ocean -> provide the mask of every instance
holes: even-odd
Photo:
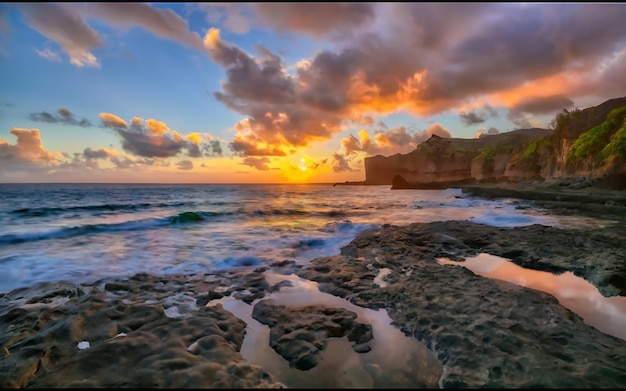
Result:
[[[603,223],[588,218],[555,215],[524,200],[506,199],[488,200],[465,195],[458,189],[434,190],[390,190],[390,186],[335,186],[327,184],[0,184],[0,293],[41,282],[63,280],[78,283],[91,283],[106,277],[128,277],[140,272],[162,275],[181,273],[207,272],[245,265],[262,265],[283,260],[305,263],[316,257],[335,255],[362,231],[386,224],[399,225],[440,220],[465,220],[497,226],[523,226],[537,223],[554,226],[586,226]]]
[[[237,266],[261,266],[287,260],[303,265],[317,257],[336,255],[361,232],[387,224],[395,225],[446,220],[464,220],[501,227],[512,227],[540,224],[561,227],[593,227],[612,223],[580,216],[558,215],[524,200],[510,199],[489,200],[470,196],[457,189],[435,190],[391,190],[389,186],[311,184],[0,184],[0,294],[40,282],[68,281],[78,284],[91,284],[105,278],[124,278],[140,273],[166,276],[170,274],[208,274]],[[317,283],[292,274],[287,276],[268,271],[264,275],[272,286],[285,279],[291,283],[266,297],[286,306],[321,305],[347,309],[355,313],[360,321],[371,325],[375,337],[368,353],[355,353],[347,339],[330,338],[317,367],[306,371],[297,370],[270,347],[270,329],[252,317],[253,306],[231,296],[226,296],[207,305],[219,305],[247,323],[241,353],[248,362],[261,366],[278,381],[295,388],[407,388],[436,387],[441,381],[444,370],[434,354],[421,342],[402,333],[385,311],[359,307],[348,300],[320,291]],[[626,340],[626,297],[604,298],[595,287],[570,273],[554,276],[546,272],[528,271],[497,257],[481,254],[482,259],[468,259],[465,265],[477,274],[518,283],[521,276],[531,287],[554,294],[564,305],[583,316],[588,323],[609,334]],[[167,317],[179,317],[178,308],[195,307],[196,299],[183,294],[168,298]],[[374,279],[382,287],[382,274]],[[444,258],[440,262],[457,264]]]

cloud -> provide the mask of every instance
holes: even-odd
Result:
[[[498,134],[500,133],[499,130],[493,127],[491,127],[487,129],[482,129],[481,131],[476,134],[476,138],[480,138],[485,136]]]
[[[160,121],[158,121],[154,119],[147,119],[146,122],[147,129],[154,134],[161,136],[166,133],[170,131],[169,127],[164,123]]]
[[[110,128],[117,129],[128,129],[128,124],[124,120],[113,114],[104,112],[99,114],[102,122],[103,126]]]
[[[488,117],[494,117],[498,115],[497,110],[487,104],[481,108],[475,108],[470,111],[459,110],[459,116],[461,121],[464,125],[469,126],[485,122]]]
[[[131,126],[131,130],[125,130],[118,128],[114,129],[122,138],[122,146],[124,150],[135,155],[145,157],[159,157],[161,158],[177,156],[185,146],[185,144],[164,135],[156,135],[151,133],[143,127],[139,130],[135,127]]]
[[[246,157],[245,159],[244,157],[242,164],[255,168],[258,170],[265,171],[269,170],[271,168],[267,165],[270,163],[270,159],[267,157],[262,157],[258,158],[252,157]]]
[[[194,166],[192,161],[188,160],[183,160],[176,163],[176,164],[180,170],[192,170]]]
[[[0,167],[6,167],[13,164],[22,165],[46,165],[56,163],[61,154],[47,151],[43,146],[42,140],[38,129],[30,129],[12,128],[10,132],[18,139],[14,145],[1,138],[0,139]]]
[[[174,157],[186,150],[189,157],[203,157],[203,151],[208,151],[207,156],[221,155],[222,149],[219,141],[208,135],[203,135],[194,132],[187,135],[182,135],[175,130],[171,130],[164,122],[154,119],[145,120],[139,117],[135,117],[128,123],[114,114],[103,112],[100,117],[104,126],[112,129],[121,137],[122,147],[128,153],[146,158],[163,158]],[[125,165],[124,160],[118,160],[113,164]]]
[[[232,109],[247,116],[245,122],[241,122],[235,127],[237,134],[230,146],[233,151],[244,156],[282,156],[296,147],[307,146],[313,141],[329,139],[333,134],[341,130],[341,124],[348,113],[342,107],[345,103],[335,101],[336,97],[341,99],[341,94],[335,94],[335,86],[331,95],[322,87],[313,86],[316,90],[307,89],[306,84],[311,84],[307,79],[320,78],[329,86],[335,81],[341,82],[341,77],[333,77],[327,74],[321,75],[313,70],[301,71],[297,78],[288,74],[280,58],[264,48],[259,48],[259,58],[254,58],[236,47],[228,44],[221,40],[218,29],[210,29],[205,38],[205,43],[215,61],[226,68],[226,80],[222,84],[222,91],[214,94],[217,99]]]
[[[552,95],[554,96],[540,97],[532,97],[524,99],[509,109],[507,117],[513,123],[521,128],[528,128],[533,127],[532,115],[536,114],[549,114],[554,115],[566,108],[570,108],[574,106],[574,102],[562,95]]]
[[[479,114],[473,111],[469,112],[460,111],[459,114],[462,123],[467,126],[480,123],[485,122],[485,118]]]
[[[145,3],[49,3],[32,5],[16,5],[29,25],[54,42],[79,66],[99,66],[94,53],[105,41],[87,22],[94,20],[124,30],[140,27],[158,37],[182,44],[206,54],[225,71],[224,81],[213,96],[224,105],[246,118],[235,126],[235,136],[226,142],[233,153],[243,157],[286,156],[315,142],[327,140],[348,127],[369,124],[374,116],[401,112],[421,116],[440,114],[456,109],[465,125],[481,124],[497,113],[489,107],[510,106],[509,118],[518,125],[531,125],[542,106],[560,99],[565,102],[611,91],[622,95],[620,80],[626,82],[626,8],[619,4],[454,3],[332,3],[312,4],[296,3],[212,4],[196,5],[207,12],[208,19],[236,32],[245,32],[256,27],[268,27],[280,32],[305,34],[319,41],[314,56],[301,59],[294,66],[279,53],[259,44],[251,54],[221,38],[219,29],[212,28],[202,37],[189,29],[188,22],[170,9]],[[215,140],[198,143],[188,139],[179,142],[174,133],[156,123],[144,125],[151,133],[133,132],[124,120],[100,116],[104,125],[120,131],[129,153],[151,155],[158,152],[170,156],[185,150],[189,157],[222,154],[221,145]],[[355,137],[346,141],[347,151],[392,151],[400,146],[382,130],[366,142]],[[412,134],[411,143],[417,143],[427,133]],[[162,137],[163,145],[153,151],[158,137]],[[398,129],[396,137],[409,134]]]
[[[298,34],[304,34],[319,38],[325,36],[337,39],[345,39],[351,37],[358,29],[368,26],[375,18],[375,4],[365,3],[202,3],[197,6],[206,12],[206,19],[213,25],[220,25],[229,31],[240,34],[247,33],[253,28],[269,28],[281,33]]]
[[[399,153],[406,153],[415,149],[418,144],[427,140],[434,134],[446,138],[451,138],[450,132],[437,123],[424,130],[410,134],[406,128],[401,125],[390,130],[375,130],[373,139],[365,128],[358,133],[358,138],[352,135],[341,140],[342,147],[346,155],[350,155],[359,152],[364,152],[368,155],[385,155],[387,156]]]
[[[29,116],[30,119],[36,122],[53,123],[60,123],[66,125],[71,125],[83,127],[87,128],[94,126],[89,120],[84,118],[79,120],[74,117],[70,110],[65,108],[61,108],[57,111],[58,115],[55,115],[47,112],[31,113]]]
[[[202,40],[199,34],[189,31],[188,23],[184,19],[171,9],[156,8],[146,3],[104,3],[83,3],[80,10],[85,17],[97,18],[103,20],[109,24],[120,28],[129,29],[138,26],[150,32],[159,37],[182,44],[200,51],[204,51]]]
[[[359,34],[337,43],[334,49],[321,50],[311,58],[299,61],[293,72],[288,72],[279,56],[262,47],[253,56],[222,40],[218,29],[211,29],[205,37],[205,44],[213,60],[224,67],[226,74],[221,90],[214,95],[222,103],[245,116],[248,122],[245,131],[238,129],[238,139],[231,145],[242,154],[274,155],[329,138],[349,124],[360,124],[370,115],[406,112],[420,116],[439,114],[458,107],[467,107],[459,114],[466,125],[481,123],[497,113],[492,106],[505,104],[516,105],[530,97],[548,99],[559,90],[566,99],[601,91],[601,87],[581,88],[594,74],[600,84],[610,76],[626,80],[619,72],[624,69],[623,62],[614,60],[616,53],[626,47],[626,24],[620,23],[626,16],[626,8],[614,5],[600,7],[590,4],[525,4],[489,3],[481,4],[395,3],[376,4],[378,15],[373,23],[367,15],[354,19],[353,27],[364,28]],[[282,17],[305,5],[259,4],[254,8],[263,23],[287,31],[324,35],[323,29],[341,29],[330,14],[309,24],[312,14],[289,19]],[[603,64],[602,72],[588,73]],[[604,25],[617,26],[608,32]],[[383,25],[382,20],[394,20]]]
[[[97,150],[94,150],[88,147],[83,151],[83,156],[88,159],[103,159],[109,157],[114,157],[118,155],[117,151],[104,148],[101,148]]]
[[[70,63],[79,67],[100,67],[98,59],[93,55],[92,51],[103,46],[104,42],[98,33],[83,20],[79,12],[72,4],[66,3],[18,3],[17,6],[25,18],[28,25],[47,38],[57,43],[70,58]]]
[[[209,141],[208,141],[203,150],[206,156],[221,156],[223,155],[223,151],[219,140],[211,140]]]
[[[540,97],[532,97],[524,99],[511,108],[510,107],[510,112],[515,113],[546,114],[550,114],[557,113],[563,110],[563,109],[573,107],[575,103],[570,99],[561,95],[552,95],[554,96]]]
[[[262,26],[269,27],[289,33],[300,33],[318,37],[329,35],[335,37],[344,38],[353,31],[372,22],[375,17],[374,10],[375,4],[371,3],[257,3],[252,6],[256,16]]]
[[[37,55],[50,61],[56,62],[60,62],[62,61],[60,55],[56,52],[49,49],[39,50],[35,49]]]
[[[342,172],[350,172],[355,171],[355,170],[351,168],[345,156],[338,153],[334,153],[332,157],[332,165],[333,171],[337,173]]]
[[[67,3],[20,3],[16,5],[23,15],[28,25],[47,38],[57,43],[70,58],[70,63],[79,67],[100,67],[100,63],[93,51],[104,46],[104,41],[100,34],[87,23],[88,19],[98,19],[112,26],[124,29],[128,29],[139,26],[159,37],[180,43],[202,52],[205,52],[200,34],[189,31],[187,22],[172,10],[168,9],[155,8],[145,3],[81,3],[77,4]],[[56,53],[49,50],[38,51],[39,55],[50,60],[57,59]]]
[[[241,34],[248,32],[255,24],[254,6],[249,4],[241,3],[200,3],[196,5],[206,12],[206,20],[213,25],[220,24],[230,31]]]

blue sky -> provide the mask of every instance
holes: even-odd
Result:
[[[481,133],[499,133],[527,127],[545,127],[562,109],[583,108],[626,95],[626,5],[618,3],[452,3],[4,3],[0,5],[0,182],[180,182],[207,183],[360,181],[364,179],[363,157],[408,152],[433,134],[448,137],[472,138]]]

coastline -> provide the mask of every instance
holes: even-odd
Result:
[[[529,200],[542,201],[555,201],[585,204],[602,204],[608,206],[617,206],[626,207],[626,190],[616,190],[598,186],[591,185],[578,187],[574,184],[577,182],[556,181],[552,182],[531,182],[484,184],[465,185],[461,186],[463,193],[486,198],[501,198],[506,197]]]
[[[290,289],[293,275],[314,284],[319,291],[371,310],[386,310],[393,325],[409,337],[426,345],[443,369],[439,372],[398,374],[395,381],[373,364],[344,376],[360,379],[365,387],[453,388],[458,387],[559,387],[624,388],[626,384],[626,340],[604,333],[564,306],[550,293],[482,276],[463,267],[441,264],[441,258],[461,263],[482,253],[504,258],[528,270],[583,276],[606,298],[626,298],[626,234],[624,223],[598,228],[556,228],[536,224],[517,228],[500,228],[471,222],[450,220],[397,226],[387,224],[360,234],[335,256],[314,258],[305,266],[291,261],[193,274],[162,277],[141,273],[129,278],[108,278],[92,284],[42,283],[0,294],[0,342],[5,354],[0,363],[1,388],[54,387],[167,387],[286,388],[300,385],[283,381],[261,365],[254,364],[241,353],[253,320],[269,334],[269,343],[277,358],[297,372],[316,370],[320,377],[343,376],[322,372],[331,370],[323,355],[332,348],[334,355],[350,353],[357,361],[375,348],[381,336],[351,310],[326,303],[311,305],[280,304],[270,298]],[[566,213],[583,213],[625,221],[626,215],[613,199],[595,197],[594,187],[541,189],[547,184],[525,183],[491,187],[495,196],[530,195],[545,191],[553,197],[567,193],[590,197],[587,203],[560,199],[534,200]],[[250,307],[251,317],[247,322],[227,310],[226,299]],[[351,387],[343,378],[336,383]]]

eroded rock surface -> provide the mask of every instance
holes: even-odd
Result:
[[[392,319],[405,333],[423,341],[436,352],[447,371],[442,382],[443,387],[577,387],[622,388],[626,386],[626,341],[603,333],[588,325],[576,314],[561,306],[552,295],[479,276],[465,268],[439,264],[435,258],[446,257],[457,260],[483,252],[510,258],[520,265],[549,271],[574,270],[614,294],[624,291],[624,286],[611,276],[622,274],[626,252],[623,241],[594,232],[579,232],[535,225],[521,228],[498,228],[460,221],[448,221],[399,227],[390,225],[364,233],[343,249],[338,256],[317,258],[299,272],[299,276],[319,282],[320,289],[346,298],[358,305],[373,308],[385,308]],[[386,280],[390,284],[382,288],[373,281],[377,270],[392,269]]]
[[[371,348],[366,344],[373,338],[371,325],[361,323],[356,321],[357,314],[346,309],[317,306],[290,307],[278,304],[270,299],[260,301],[255,305],[252,314],[253,318],[270,327],[270,346],[296,368],[306,370],[315,366],[319,362],[320,354],[325,348],[328,338],[346,336],[349,341],[353,343],[353,349],[357,352],[367,352]]]
[[[0,388],[57,388],[74,387],[103,388],[135,387],[142,388],[280,388],[284,386],[272,380],[271,376],[259,367],[248,363],[240,352],[247,324],[219,306],[203,306],[207,301],[225,294],[236,293],[228,281],[216,277],[184,276],[157,277],[140,274],[132,278],[78,286],[68,283],[44,283],[31,288],[18,289],[0,297],[0,339],[4,352],[0,365]],[[241,278],[247,281],[254,280],[254,274],[247,273]]]

